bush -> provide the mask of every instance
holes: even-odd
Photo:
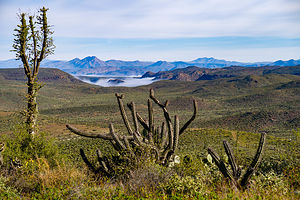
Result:
[[[32,160],[36,160],[39,158],[45,158],[49,162],[51,166],[55,165],[58,154],[58,146],[54,143],[54,139],[52,139],[42,132],[38,134],[33,137],[29,135],[24,126],[19,126],[21,127],[17,127],[11,135],[7,135],[3,138],[6,148],[3,154],[4,162],[7,167],[10,167],[11,161],[19,160],[21,162],[22,166]]]
[[[6,183],[7,181],[5,177],[0,176],[0,199],[16,199],[20,198],[20,197],[16,189],[13,188],[6,185]]]
[[[131,170],[129,174],[129,178],[126,182],[126,185],[129,192],[135,194],[139,194],[143,196],[147,193],[155,191],[163,185],[167,183],[169,180],[169,178],[173,176],[174,172],[175,171],[169,168],[166,168],[157,164],[148,162],[149,163],[144,163],[144,166],[134,169]]]
[[[188,176],[181,177],[176,174],[175,175],[171,177],[168,183],[163,187],[167,194],[172,195],[177,194],[185,194],[183,195],[193,196],[198,193],[202,191],[204,184],[202,179],[198,176],[194,177]]]

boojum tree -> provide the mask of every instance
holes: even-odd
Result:
[[[41,8],[36,16],[29,15],[25,13],[21,13],[17,16],[19,16],[20,23],[15,30],[16,34],[14,34],[15,37],[12,51],[16,52],[16,59],[22,61],[25,74],[27,78],[27,93],[26,97],[27,101],[27,108],[25,112],[26,116],[26,122],[28,133],[34,135],[37,130],[37,117],[38,113],[37,96],[39,89],[43,86],[38,81],[38,76],[40,65],[43,59],[50,55],[54,53],[54,48],[53,39],[51,36],[53,32],[50,25],[48,24],[47,13],[48,9],[44,7]]]

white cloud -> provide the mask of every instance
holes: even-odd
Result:
[[[56,36],[77,37],[120,38],[159,38],[182,37],[202,37],[225,36],[271,36],[294,37],[300,36],[300,2],[297,0],[246,0],[242,1],[238,0],[137,0],[129,1],[116,0],[112,1],[106,0],[86,0],[82,1],[60,0],[52,0],[44,3],[50,8],[49,17],[51,23],[55,25]],[[0,27],[10,27],[15,25],[15,14],[20,6],[23,11],[34,10],[43,5],[43,2],[35,1],[27,6],[28,1],[20,1],[18,5],[13,1],[10,3],[4,2],[1,17]]]

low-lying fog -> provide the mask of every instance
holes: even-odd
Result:
[[[109,77],[93,75],[83,75],[79,76],[75,76],[79,79],[87,83],[101,86],[106,87],[118,86],[127,87],[134,87],[144,85],[148,85],[159,80],[152,80],[155,78],[142,78],[138,76],[134,76],[118,77]]]

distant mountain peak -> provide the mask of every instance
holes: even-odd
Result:
[[[158,61],[152,64],[152,66],[158,66],[166,65],[170,64],[166,61],[159,60],[161,61]]]
[[[197,58],[197,59],[190,62],[194,63],[211,63],[215,62],[222,63],[229,62],[231,61],[226,61],[222,59],[218,59],[211,57],[205,57],[201,58]]]
[[[87,56],[89,57],[85,57],[85,58],[81,60],[85,62],[88,61],[86,62],[93,61],[97,62],[102,61],[95,56]]]
[[[68,62],[74,63],[75,62],[79,62],[81,60],[79,58],[75,58],[71,60]]]

